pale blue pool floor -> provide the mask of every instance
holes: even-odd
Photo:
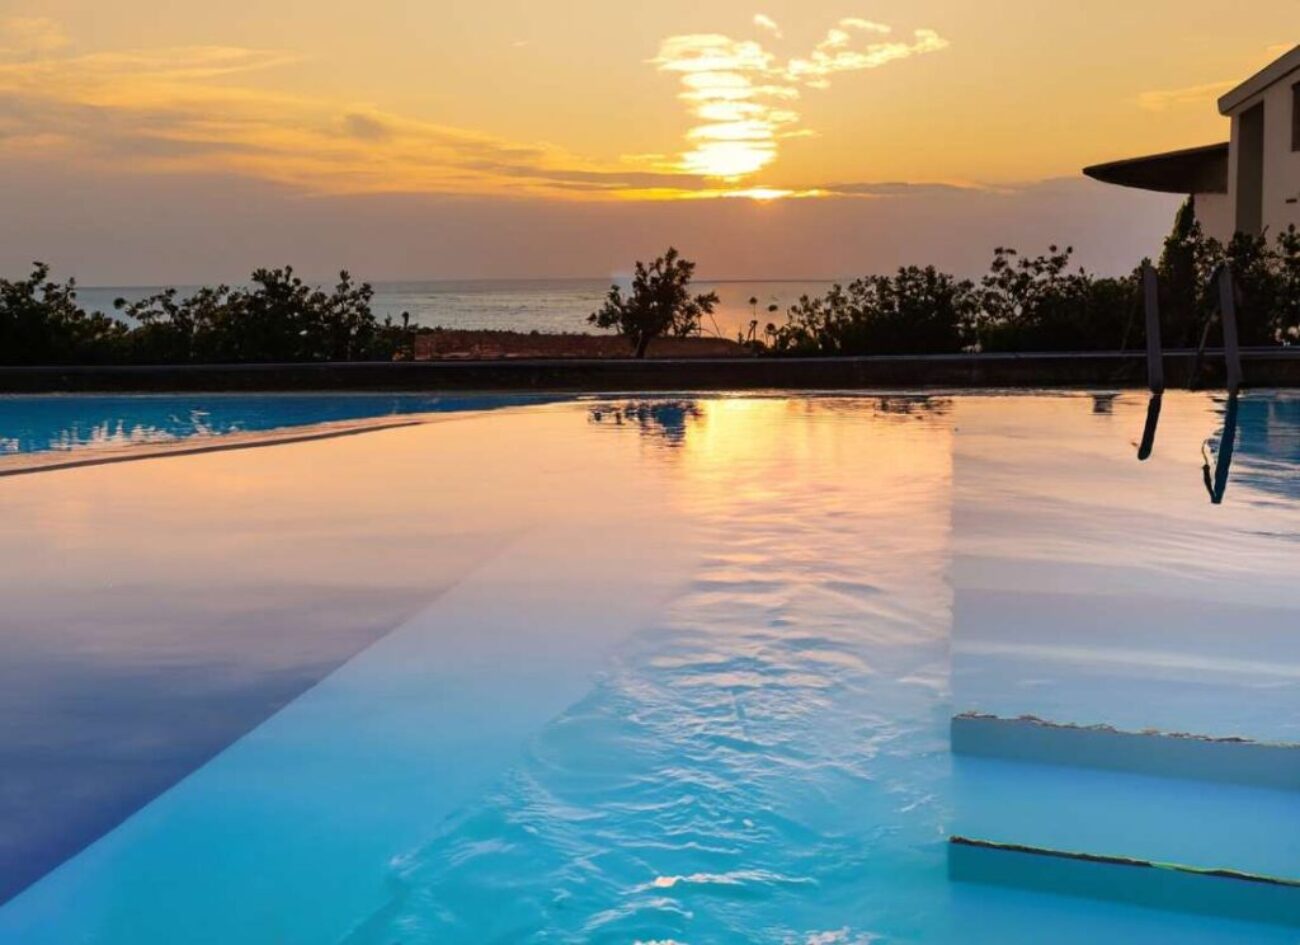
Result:
[[[980,610],[954,613],[953,544],[964,561],[956,584],[1002,589],[1007,551],[1032,544],[1035,560],[1057,562],[1056,582],[1095,554],[1116,565],[1108,540],[1124,534],[1126,572],[1215,598],[1215,561],[1192,573],[1164,567],[1167,537],[1206,528],[1192,499],[1136,500],[1167,526],[1154,537],[1131,522],[1073,536],[985,524],[1012,499],[992,463],[1009,428],[1048,437],[1043,413],[1013,404],[987,414],[958,400],[699,401],[693,412],[579,404],[532,408],[474,420],[482,433],[411,430],[372,435],[396,457],[382,478],[388,490],[446,489],[420,509],[452,508],[476,478],[468,463],[505,462],[511,439],[543,426],[554,452],[513,457],[537,496],[516,497],[511,529],[479,522],[478,559],[378,635],[363,639],[363,650],[0,910],[0,942],[341,942],[357,945],[432,942],[761,942],[821,945],[878,942],[1295,942],[1297,930],[947,880],[946,836],[971,823],[1043,844],[1138,843],[1122,852],[1199,856],[1196,843],[1150,847],[1134,839],[1153,819],[1123,802],[1127,776],[1043,766],[955,765],[947,745],[950,715],[977,702],[1095,712],[1087,697],[1107,667],[1078,654],[1077,629],[1020,644],[993,631],[1017,614],[1017,598],[980,597]],[[1156,469],[1128,466],[1127,444],[1109,445],[1141,403],[1106,421],[1080,410],[1049,435],[1065,451],[1091,441],[1090,473],[1169,496],[1184,480],[1195,497],[1195,435],[1214,408],[1191,402],[1163,441],[1171,462]],[[1211,525],[1256,562],[1254,596],[1282,596],[1280,549],[1295,541],[1293,510],[1276,511],[1285,465]],[[1189,708],[1183,720],[1204,727],[1188,688],[1203,683],[1225,700],[1257,686],[1270,711],[1235,721],[1262,738],[1277,705],[1289,705],[1296,652],[1284,649],[1270,674],[1239,666],[1231,680],[1139,666]],[[1245,865],[1278,872],[1297,862],[1293,798],[1273,793],[1259,815],[1281,821],[1274,830],[1238,810],[1245,827],[1199,838]],[[1043,497],[1052,473],[1077,464],[1060,452],[1019,458],[1033,493],[1014,501],[1035,522],[1095,521],[1113,497]],[[1071,654],[1088,685],[1035,703],[1034,689],[1003,688],[1004,675],[1070,678],[1061,654]],[[218,462],[221,477],[241,469],[238,459],[180,459],[153,489],[185,488],[192,462]],[[49,483],[18,502],[48,524],[62,497]],[[594,520],[567,521],[552,510],[574,500],[613,510]],[[1143,801],[1154,791],[1214,803],[1187,783],[1154,780]],[[386,519],[360,508],[369,541],[394,538]],[[338,456],[333,445],[295,446],[309,466]],[[86,484],[130,474],[125,469],[78,472]],[[1123,678],[1110,674],[1101,690],[1123,691]],[[1068,797],[1087,784],[1087,810]],[[615,407],[634,422],[610,426]],[[1178,838],[1175,824],[1150,838]]]

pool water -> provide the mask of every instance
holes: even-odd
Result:
[[[323,395],[310,394],[92,395],[34,396],[0,395],[0,455],[78,450],[90,447],[116,447],[271,430],[377,417],[486,408],[543,399],[528,396],[496,397],[371,394]]]
[[[1294,567],[1300,530],[1300,397],[1261,391],[1238,403],[1232,464],[1217,505],[1203,478],[1224,448],[1226,402],[1211,395],[1166,394],[1150,459],[1136,458],[1148,404],[1138,395],[952,395],[585,398],[531,405],[480,403],[446,421],[329,440],[48,472],[6,481],[0,643],[0,853],[1,943],[747,942],[782,943],[1295,942],[1293,899],[1271,913],[1217,893],[1124,902],[1130,866],[1052,888],[999,868],[976,877],[950,875],[950,836],[1300,879],[1300,791],[953,754],[950,721],[958,713],[1300,743],[1300,638]]]

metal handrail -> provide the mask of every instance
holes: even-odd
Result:
[[[1231,393],[1238,392],[1243,382],[1238,331],[1235,283],[1230,265],[1222,262],[1211,274],[1209,288],[1218,292],[1218,308],[1223,337],[1223,347],[1225,362],[1226,388]],[[1212,325],[1212,317],[1205,322],[1193,367],[1193,383],[1200,374]]]
[[[1158,281],[1157,272],[1147,261],[1142,268],[1142,277],[1145,314],[1145,327],[1148,371],[1148,381],[1151,392],[1158,395],[1162,393],[1165,387],[1160,321]]]
[[[1218,279],[1220,315],[1222,327],[1228,391],[1234,395],[1240,388],[1242,383],[1242,370],[1239,350],[1235,287],[1231,267],[1225,263],[1220,266],[1217,273]]]

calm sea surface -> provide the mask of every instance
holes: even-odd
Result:
[[[585,317],[599,307],[614,279],[566,279],[558,280],[489,280],[376,282],[373,307],[377,315],[398,318],[407,311],[415,324],[448,328],[534,330],[546,332],[589,331]],[[697,292],[716,291],[722,301],[712,319],[705,318],[704,331],[729,336],[747,328],[751,319],[758,318],[760,331],[769,321],[782,322],[785,310],[802,296],[824,294],[831,285],[828,281],[729,281],[696,283]],[[136,301],[160,290],[156,287],[134,286],[126,287],[82,287],[78,295],[85,308],[111,314],[116,297]],[[178,287],[182,293],[194,287]]]

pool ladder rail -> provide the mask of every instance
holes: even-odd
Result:
[[[1224,263],[1215,268],[1208,285],[1217,291],[1219,320],[1222,326],[1226,389],[1228,393],[1223,431],[1219,439],[1217,454],[1212,456],[1208,441],[1202,447],[1204,484],[1213,505],[1221,504],[1225,494],[1235,441],[1239,394],[1243,381],[1237,319],[1237,292],[1231,267]],[[1165,386],[1164,362],[1160,320],[1159,281],[1157,271],[1147,261],[1142,268],[1142,293],[1145,315],[1148,385],[1151,392],[1146,419],[1137,454],[1139,461],[1146,462],[1153,453]],[[1190,375],[1188,387],[1195,388],[1201,375],[1213,318],[1206,318]]]
[[[1235,280],[1230,265],[1223,263],[1218,266],[1210,277],[1209,286],[1217,291],[1219,320],[1222,326],[1223,348],[1225,363],[1225,386],[1230,396],[1236,396],[1243,384],[1237,318],[1237,297]],[[1142,265],[1142,291],[1145,321],[1148,385],[1153,396],[1161,396],[1165,389],[1164,354],[1161,332],[1159,292],[1159,278],[1155,269],[1148,261]],[[1194,389],[1201,371],[1213,322],[1212,316],[1205,321],[1188,385]]]

